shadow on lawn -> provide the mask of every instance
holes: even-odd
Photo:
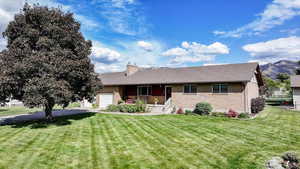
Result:
[[[54,125],[57,126],[63,126],[72,124],[72,121],[76,120],[80,120],[94,116],[97,113],[92,113],[88,112],[90,113],[85,113],[73,115],[69,115],[65,116],[56,117],[51,121],[47,121],[46,119],[36,120],[31,121],[21,122],[7,124],[5,125],[9,125],[13,128],[19,128],[28,127],[32,129],[47,128],[50,126]]]

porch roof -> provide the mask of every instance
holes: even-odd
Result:
[[[194,83],[204,83],[227,82],[246,82],[251,80],[256,70],[260,76],[260,72],[258,63],[242,63],[240,64],[235,64],[217,65],[194,67],[172,68],[163,67],[157,68],[139,68],[138,71],[131,75],[126,76],[126,71],[122,72],[106,73],[98,75],[101,79],[104,86],[127,85],[133,85],[156,84],[171,84]]]

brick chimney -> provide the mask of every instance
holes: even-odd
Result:
[[[139,67],[135,65],[133,65],[129,63],[127,65],[126,75],[129,76],[135,73],[139,70]]]

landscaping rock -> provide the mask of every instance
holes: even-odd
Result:
[[[284,169],[282,166],[282,158],[278,157],[274,157],[266,163],[266,169]]]

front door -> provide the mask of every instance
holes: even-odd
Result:
[[[172,87],[166,87],[166,101],[170,98],[172,97]]]

